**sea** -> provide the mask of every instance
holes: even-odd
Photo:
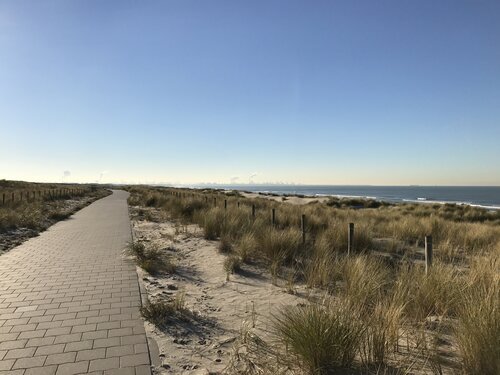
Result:
[[[372,199],[396,203],[401,202],[430,203],[443,203],[462,204],[497,210],[500,209],[500,186],[388,186],[371,186],[309,185],[254,185],[250,184],[240,185],[218,185],[198,185],[192,187],[203,188],[214,188],[278,194],[297,194],[320,197],[325,196]]]

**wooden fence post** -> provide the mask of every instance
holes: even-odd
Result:
[[[433,251],[432,236],[428,235],[430,236],[425,236],[425,270],[426,274],[428,273],[432,265]]]
[[[12,197],[11,201],[14,202],[15,198],[15,195],[13,191],[12,193]]]
[[[237,205],[237,207],[240,208],[240,202],[238,200]]]
[[[276,223],[275,208],[272,208],[272,219],[271,217],[272,221],[271,219],[272,223],[272,226],[275,226]]]
[[[3,193],[2,204],[5,205],[5,193]]]
[[[302,243],[305,244],[306,242],[306,218],[305,214],[302,214],[301,217],[301,221],[302,239]]]
[[[214,206],[218,205],[216,204],[217,198],[216,197],[213,198]]]
[[[353,251],[354,239],[354,223],[349,223],[348,228],[348,255]]]
[[[227,210],[227,199],[225,199],[224,202],[224,209]]]
[[[256,208],[254,204],[252,204],[252,218],[255,219]]]

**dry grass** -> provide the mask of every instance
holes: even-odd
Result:
[[[473,265],[470,277],[466,286],[462,291],[455,330],[458,344],[462,355],[463,367],[468,374],[480,374],[491,375],[500,373],[500,259],[498,255],[491,259],[481,259]]]
[[[286,308],[280,314],[276,315],[274,324],[277,335],[294,359],[310,374],[331,374],[336,369],[341,369],[351,367],[353,363],[363,335],[364,328],[360,320],[356,318],[355,313],[349,304],[337,304],[326,307],[314,304],[310,305]]]
[[[183,292],[178,292],[173,300],[169,301],[164,301],[148,302],[145,306],[141,308],[141,313],[145,319],[159,327],[161,327],[176,320],[184,320],[192,313],[185,307],[185,296]]]
[[[144,243],[136,241],[129,243],[128,248],[129,254],[135,257],[137,264],[147,272],[153,275],[161,272],[174,273],[176,269],[175,265],[170,258],[165,255],[160,249],[155,248],[151,248],[147,249]]]
[[[234,264],[256,260],[268,268],[275,283],[285,270],[294,269],[309,287],[323,289],[327,292],[326,303],[285,309],[274,319],[275,327],[282,346],[274,346],[247,332],[244,346],[253,348],[264,357],[259,365],[257,357],[247,358],[246,373],[286,373],[285,369],[295,369],[293,373],[323,374],[360,362],[380,369],[402,353],[398,342],[404,332],[408,343],[406,349],[408,355],[424,357],[423,362],[428,372],[440,372],[439,353],[431,341],[438,342],[439,330],[429,323],[446,321],[454,327],[452,340],[459,346],[463,372],[470,374],[498,374],[500,353],[499,300],[500,212],[493,213],[473,208],[445,205],[388,205],[371,202],[333,200],[330,205],[316,204],[296,206],[263,199],[249,199],[208,191],[203,194],[188,192],[183,199],[170,194],[165,190],[133,190],[131,200],[139,205],[152,204],[168,213],[172,219],[187,220],[202,227],[207,239],[220,239],[223,252],[231,254],[226,261],[225,269],[228,274],[234,270]],[[424,236],[433,235],[435,261],[427,275],[421,261]],[[355,222],[354,254],[346,256],[348,222]],[[302,243],[300,220],[302,214],[306,215],[306,244]],[[271,208],[276,209],[276,225],[271,225]],[[256,216],[252,216],[252,205],[256,206]],[[382,258],[377,251],[389,251]],[[222,208],[224,199],[228,201],[227,209]],[[294,272],[293,283],[298,275]],[[215,196],[219,205],[214,205]]]

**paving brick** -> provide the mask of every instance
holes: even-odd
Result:
[[[113,357],[115,358],[98,359],[90,361],[89,370],[90,371],[98,371],[103,370],[114,369],[119,368],[119,358],[117,357]]]
[[[0,361],[0,371],[7,371],[11,369],[15,362],[15,360],[13,359],[9,360],[4,360]]]
[[[50,321],[48,322],[44,322],[38,323],[37,327],[35,328],[40,329],[45,329],[58,328],[60,327],[62,322],[60,321]]]
[[[97,329],[102,330],[114,329],[122,327],[120,325],[120,321],[109,321],[111,322],[98,323],[97,325]],[[108,317],[109,319],[109,315],[104,317]]]
[[[0,350],[24,348],[28,340],[18,340],[14,341],[8,341],[0,342]]]
[[[44,364],[46,357],[47,356],[36,356],[38,357],[22,358],[17,359],[12,368],[15,369],[29,368],[36,367],[40,367]]]
[[[136,366],[135,369],[135,375],[150,375],[152,374],[151,367],[148,365],[143,365],[139,366]]]
[[[76,357],[76,352],[70,352],[66,353],[61,353],[48,355],[46,360],[44,365],[59,364],[71,362],[74,362]]]
[[[0,375],[24,375],[26,370],[24,369],[18,369],[18,370],[0,371]]]
[[[42,346],[51,345],[54,343],[55,339],[55,337],[44,337],[42,338],[33,338],[28,340],[26,344],[26,347],[37,346]]]
[[[59,327],[57,328],[47,329],[45,336],[57,336],[69,334],[74,332],[71,332],[71,327]]]
[[[62,364],[58,366],[57,370],[56,375],[71,375],[87,373],[88,372],[89,362],[87,361],[81,361],[79,362]]]
[[[57,365],[50,365],[52,366],[36,367],[28,369],[27,369],[24,375],[56,375]]]
[[[142,365],[149,364],[149,355],[146,353],[140,353],[142,354],[137,354],[120,357],[120,367],[125,367]]]
[[[146,336],[144,335],[133,335],[131,336],[122,336],[121,339],[121,345],[135,344],[140,343],[146,343]]]
[[[85,318],[75,318],[73,319],[63,320],[61,324],[61,327],[68,327],[85,324],[86,320]],[[75,312],[74,314],[76,314]]]
[[[18,319],[13,319],[7,320],[4,324],[4,326],[8,326],[23,325],[28,323],[30,319],[31,318],[16,318]]]
[[[120,344],[120,338],[118,337],[114,337],[112,338],[98,339],[94,340],[94,346],[92,347],[97,348],[106,347],[119,346]]]
[[[104,348],[100,348],[96,349],[84,350],[77,352],[77,356],[76,359],[77,361],[84,360],[89,360],[102,359],[106,357],[106,349]]]
[[[75,319],[77,313],[75,312],[71,312],[73,313],[66,313],[54,315],[52,320],[55,321],[62,321],[66,320]]]
[[[122,345],[124,346],[108,347],[106,350],[106,356],[107,358],[112,357],[121,357],[123,356],[135,354],[135,353],[133,345]]]
[[[82,337],[84,340],[89,339],[100,339],[107,338],[108,331],[106,330],[100,330],[96,331],[88,332],[83,333]]]
[[[36,352],[35,354],[36,356],[43,355],[48,355],[60,353],[63,353],[64,351],[65,344],[53,344],[55,345],[40,346],[36,348]]]
[[[36,348],[31,348],[13,349],[8,351],[4,358],[7,359],[15,359],[19,358],[32,357],[35,352]]]
[[[104,375],[135,375],[135,368],[133,367],[129,367],[127,368],[113,369],[104,371]]]
[[[19,339],[23,339],[38,338],[43,337],[45,334],[46,330],[38,330],[34,331],[29,331],[21,332],[18,337]]]
[[[72,333],[79,332],[85,332],[96,331],[97,324],[93,323],[91,324],[85,324],[81,325],[73,326],[71,330]]]
[[[92,349],[93,345],[93,340],[85,340],[83,341],[79,341],[66,344],[66,346],[64,350],[66,352],[74,351],[78,351]]]

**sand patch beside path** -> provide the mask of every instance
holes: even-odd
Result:
[[[304,286],[295,286],[296,294],[289,294],[284,285],[273,286],[269,274],[255,266],[244,264],[242,274],[233,274],[227,282],[223,265],[226,255],[219,253],[217,248],[218,242],[205,240],[200,229],[196,225],[180,226],[172,222],[159,223],[133,219],[133,229],[137,239],[162,250],[174,259],[177,266],[175,274],[170,275],[166,274],[153,277],[142,271],[141,277],[145,285],[149,300],[172,299],[178,293],[184,293],[187,308],[197,316],[186,322],[175,322],[161,330],[147,322],[147,332],[157,343],[160,355],[161,365],[157,370],[162,374],[196,374],[219,373],[227,366],[233,343],[239,336],[243,324],[252,325],[264,337],[269,336],[269,317],[281,307],[306,302],[309,293]]]

